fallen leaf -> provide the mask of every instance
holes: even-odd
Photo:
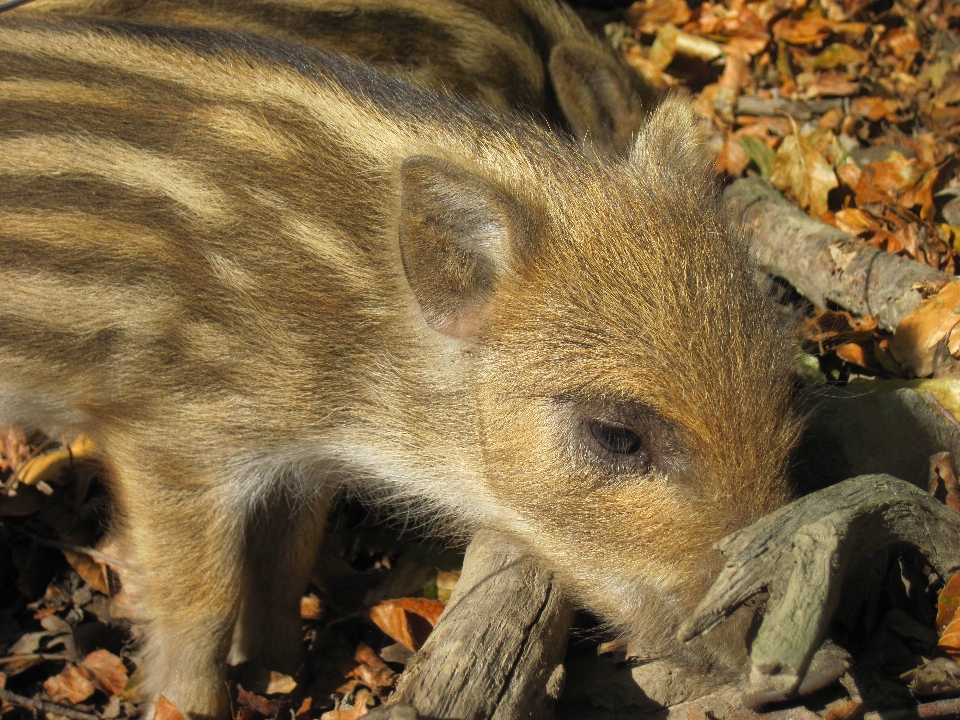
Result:
[[[691,18],[691,12],[685,0],[648,0],[640,2],[635,2],[626,10],[626,20],[628,24],[646,34],[655,34],[660,27],[667,23],[677,26],[685,25]]]
[[[448,602],[457,583],[460,577],[460,571],[447,572],[439,569],[436,576],[437,594],[437,599],[444,604]]]
[[[858,97],[851,101],[850,110],[851,114],[866,118],[872,121],[878,121],[882,119],[886,116],[886,107],[882,98],[876,97]]]
[[[288,704],[286,699],[269,699],[252,692],[245,690],[242,686],[238,686],[237,702],[241,705],[249,708],[260,714],[267,716],[276,716],[279,711]]]
[[[265,695],[284,694],[291,693],[297,687],[297,683],[291,676],[275,671],[270,671],[267,685],[265,691]]]
[[[825,70],[835,69],[840,66],[850,66],[862,64],[865,60],[865,54],[851,46],[843,43],[835,43],[828,46],[807,64],[814,69]]]
[[[889,48],[897,57],[902,58],[912,57],[923,49],[915,33],[905,27],[900,27],[889,30],[885,35],[881,42]]]
[[[830,22],[821,18],[802,19],[798,20],[786,18],[777,21],[772,27],[772,31],[775,38],[791,44],[798,45],[812,44],[826,39],[831,33]]]
[[[840,229],[854,235],[860,235],[861,233],[873,231],[879,229],[879,225],[876,219],[862,210],[855,208],[846,208],[834,213],[834,224]]]
[[[318,596],[314,594],[302,596],[300,604],[300,615],[301,619],[310,620],[318,620],[322,617],[323,609],[322,604]]]
[[[419,650],[425,640],[435,626],[445,606],[439,601],[420,598],[399,598],[379,603],[368,610],[370,618],[386,634],[412,651]]]
[[[109,696],[123,694],[128,680],[128,673],[122,659],[104,649],[99,649],[88,654],[82,661],[82,665],[91,674],[90,678],[96,687]]]
[[[950,452],[940,452],[930,456],[930,475],[928,485],[928,490],[930,494],[956,512],[960,513],[960,488],[952,464]]]
[[[154,703],[156,710],[154,716],[154,720],[185,720],[183,715],[179,710],[175,704],[164,696],[160,695]]]
[[[67,701],[74,704],[84,701],[92,695],[96,689],[92,681],[76,666],[68,663],[59,674],[48,678],[43,684],[44,689],[49,697],[56,702]]]
[[[828,210],[827,197],[830,191],[840,185],[832,167],[817,148],[806,138],[794,133],[783,140],[775,156],[771,181],[781,191],[789,192],[803,209],[808,209],[812,215],[819,218]]]
[[[394,687],[399,675],[391,670],[375,651],[364,643],[359,643],[353,659],[359,664],[349,672],[346,676],[355,678],[368,687],[375,691],[384,688]]]
[[[366,690],[359,690],[356,695],[351,706],[341,706],[334,710],[323,713],[320,717],[320,720],[355,720],[367,714],[368,708],[374,704],[374,699],[371,693]]]
[[[908,681],[911,692],[920,696],[932,697],[960,692],[960,665],[948,658],[936,658],[915,669],[901,675],[901,680]]]
[[[935,625],[938,633],[942,636],[945,629],[953,622],[960,607],[960,572],[951,576],[939,594],[937,609],[938,610]]]
[[[773,171],[773,164],[776,154],[768,145],[758,138],[744,134],[738,136],[738,141],[742,148],[747,158],[755,164],[763,178],[769,179]]]
[[[730,134],[724,143],[715,163],[715,168],[717,172],[726,172],[732,177],[736,178],[742,176],[747,166],[749,160],[742,145],[733,134]],[[761,144],[760,141],[755,141]]]
[[[891,353],[898,363],[918,377],[924,377],[933,373],[933,361],[937,344],[960,320],[960,282],[950,282],[934,296],[922,301],[917,308],[900,322],[895,331],[889,347]],[[950,354],[960,354],[960,338],[949,347]]]

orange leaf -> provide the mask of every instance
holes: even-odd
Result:
[[[384,633],[414,652],[420,648],[437,622],[445,606],[439,601],[420,598],[401,598],[382,602],[369,609],[370,618]]]
[[[958,636],[960,636],[960,626],[957,611],[960,607],[960,573],[952,576],[940,592],[938,600],[938,611],[936,619],[936,627],[941,636],[938,646],[954,656],[960,654],[960,644],[958,644]]]
[[[127,669],[120,658],[106,650],[100,649],[89,653],[82,662],[83,667],[90,672],[92,680],[96,687],[109,696],[114,695],[122,695],[126,686],[128,679]]]
[[[364,643],[360,643],[353,658],[360,664],[347,674],[347,676],[356,678],[365,685],[374,690],[394,686],[399,676],[391,670],[379,655]]]
[[[160,695],[154,703],[156,710],[153,720],[185,720],[183,715],[179,710],[175,704],[164,696]]]
[[[323,610],[322,604],[318,596],[314,594],[302,596],[300,604],[300,618],[310,620],[320,620]]]
[[[859,97],[851,101],[850,110],[851,114],[866,118],[872,121],[878,121],[882,119],[886,116],[886,110],[884,100],[878,97]]]
[[[775,37],[788,43],[798,45],[812,44],[828,37],[831,33],[830,22],[822,18],[799,19],[782,19],[773,24],[772,30]]]
[[[923,377],[931,374],[933,370],[933,360],[937,345],[944,336],[960,322],[960,282],[950,282],[938,294],[921,302],[917,308],[900,322],[895,331],[889,347],[891,353],[898,363],[910,370],[918,377]],[[951,354],[960,348],[949,347]]]
[[[71,703],[79,703],[90,697],[96,689],[93,683],[80,669],[71,664],[67,664],[60,674],[48,678],[43,684],[44,689],[53,701],[58,702],[67,701]]]
[[[863,232],[879,230],[879,225],[875,219],[860,209],[852,208],[848,208],[838,211],[834,215],[834,224],[840,229],[854,235],[858,235]]]
[[[875,364],[872,357],[872,352],[868,353],[862,345],[855,343],[846,343],[835,348],[836,355],[845,361],[865,368],[872,368]]]
[[[691,18],[691,12],[685,0],[649,0],[634,3],[626,10],[626,19],[628,24],[639,29],[642,33],[655,34],[660,27],[668,23],[677,26],[685,25]]]
[[[778,189],[789,192],[804,209],[808,209],[812,215],[819,218],[828,210],[828,192],[840,185],[832,167],[823,155],[809,139],[795,133],[783,139],[774,159],[773,172],[770,180]]]

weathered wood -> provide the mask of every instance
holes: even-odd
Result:
[[[844,106],[841,99],[814,100],[809,102],[788,100],[784,98],[764,98],[754,95],[742,95],[737,99],[736,112],[741,115],[770,116],[786,114],[801,122],[809,120],[815,116],[833,109],[840,109]]]
[[[414,708],[421,718],[461,720],[514,720],[550,717],[555,702],[562,691],[564,672],[562,662],[573,610],[554,583],[552,573],[542,568],[508,537],[491,531],[479,533],[467,549],[463,572],[444,613],[425,644],[407,666],[392,701],[376,717],[398,720],[414,717],[404,708],[405,715],[395,715],[393,702]]]
[[[778,690],[789,695],[797,690],[820,643],[838,603],[844,577],[859,558],[892,544],[915,546],[944,578],[960,570],[960,516],[914,486],[886,475],[869,475],[852,479],[802,498],[722,540],[716,547],[728,558],[727,565],[693,615],[680,629],[681,636],[688,640],[712,628],[741,604],[765,588],[771,593],[766,614],[750,649],[754,670]]]
[[[874,314],[883,329],[893,330],[904,317],[914,310],[923,298],[921,291],[924,287],[938,289],[952,279],[934,268],[873,248],[863,241],[811,217],[791,204],[766,179],[738,179],[724,192],[731,223],[745,234],[761,267],[767,272],[788,281],[799,292],[821,308],[831,301],[859,315]]]

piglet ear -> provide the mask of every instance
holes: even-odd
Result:
[[[577,138],[609,155],[623,157],[627,155],[648,108],[656,104],[658,92],[620,63],[613,54],[598,48],[574,42],[562,42],[553,48],[548,63],[548,70],[558,103]]]
[[[413,156],[404,161],[401,168],[401,211],[399,241],[405,274],[428,324],[439,332],[458,338],[472,337],[480,329],[491,296],[499,280],[512,264],[521,234],[520,214],[515,202],[502,191],[479,177],[438,159],[424,156]]]
[[[707,175],[709,164],[704,145],[704,138],[698,118],[688,101],[672,96],[665,99],[652,114],[637,137],[630,155],[630,163],[644,167],[669,168],[680,174],[693,177]]]

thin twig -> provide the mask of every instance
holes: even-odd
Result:
[[[32,708],[43,712],[49,715],[57,715],[75,720],[100,720],[97,715],[83,712],[52,702],[37,700],[15,694],[6,690],[0,689],[0,699],[1,699],[13,705]]]
[[[865,713],[863,720],[945,720],[949,718],[957,718],[960,713],[960,698],[955,698],[922,704],[909,708]]]
[[[62,653],[36,653],[32,654],[14,655],[0,658],[0,665],[4,665],[24,661],[32,661],[36,660],[49,661],[69,661],[72,657]]]
[[[0,525],[13,529],[28,537],[38,544],[51,547],[53,548],[86,555],[94,559],[116,568],[127,571],[133,570],[128,564],[117,558],[92,548],[64,543],[39,536],[19,526],[0,521]]]
[[[950,422],[958,429],[960,429],[960,421],[954,416],[950,410],[946,407],[929,391],[923,391],[923,394],[926,399],[933,404],[936,409]]]

